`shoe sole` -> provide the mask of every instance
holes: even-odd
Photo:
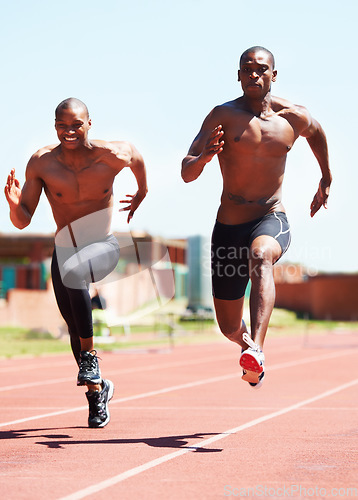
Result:
[[[106,403],[106,407],[107,419],[99,425],[89,425],[90,428],[102,428],[108,424],[110,420],[110,414],[108,406],[109,401],[112,399],[114,392],[114,385],[112,381],[108,380],[107,379],[107,383],[109,384],[108,394],[108,398]]]
[[[95,379],[77,379],[77,386],[92,385],[97,385],[102,384],[103,381],[102,378],[99,378]]]
[[[244,370],[254,372],[258,374],[262,373],[264,368],[263,367],[256,359],[256,358],[248,353],[245,352],[241,355],[239,363],[240,365]]]

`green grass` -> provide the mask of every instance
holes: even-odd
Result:
[[[358,330],[358,322],[350,322],[322,320],[314,320],[298,318],[295,312],[277,308],[273,310],[270,322],[270,328],[277,329],[297,331],[305,331],[308,329],[313,332],[325,332],[339,329],[354,330]]]
[[[53,338],[51,334],[46,332],[40,332],[17,327],[0,327],[0,357],[11,357],[25,355],[32,355],[37,356],[43,354],[66,352],[69,351],[69,343]]]
[[[212,323],[208,329],[202,325],[191,324],[192,332],[187,328],[178,327],[173,331],[170,337],[167,325],[158,325],[156,332],[152,325],[136,325],[132,326],[130,336],[126,338],[122,327],[117,327],[112,329],[112,335],[116,338],[116,342],[109,344],[101,344],[95,336],[95,344],[97,348],[104,351],[121,350],[131,348],[136,348],[164,346],[169,346],[173,342],[177,344],[208,342],[220,339],[222,338],[216,333]],[[0,357],[7,358],[29,355],[33,356],[37,356],[54,353],[63,353],[71,351],[68,336],[61,339],[54,338],[50,333],[16,327],[0,327]]]
[[[171,326],[167,323],[157,323],[153,322],[152,324],[132,325],[130,329],[132,333],[144,333],[161,332],[168,333],[172,330]],[[215,326],[215,322],[206,320],[201,322],[195,321],[176,321],[175,324],[174,330],[180,329],[186,331],[209,329],[213,329]],[[125,334],[123,326],[116,326],[111,328],[112,334],[117,335]]]
[[[166,323],[155,324],[153,320],[153,324],[137,325],[131,326],[130,335],[126,336],[122,327],[112,327],[112,334],[116,340],[113,344],[100,344],[96,341],[96,346],[100,350],[107,351],[137,348],[152,348],[169,346],[173,341],[175,345],[225,341],[224,337],[219,332],[214,322],[196,322],[192,321],[180,322],[176,321],[173,329]],[[14,357],[28,355],[37,356],[46,354],[71,352],[68,337],[61,339],[53,338],[49,333],[14,327],[0,327],[0,357]],[[336,330],[353,330],[358,331],[358,322],[341,322],[298,319],[295,313],[279,309],[274,309],[270,323],[270,336],[297,335],[309,332],[313,334],[321,334]],[[177,321],[179,316],[174,317]]]

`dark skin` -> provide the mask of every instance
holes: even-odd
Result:
[[[91,126],[91,121],[86,115],[86,111],[77,106],[72,108],[61,110],[56,118],[55,125],[60,144],[43,147],[33,155],[26,168],[26,182],[21,190],[13,168],[8,177],[5,189],[5,195],[10,207],[10,216],[13,223],[17,228],[21,229],[29,225],[39,201],[43,189],[51,206],[58,231],[73,221],[91,213],[113,206],[113,182],[116,175],[125,167],[130,167],[138,182],[138,192],[134,195],[127,195],[128,199],[120,202],[129,205],[122,209],[129,211],[128,223],[146,195],[147,191],[146,174],[143,159],[134,146],[126,142],[110,142],[88,139],[88,132]]]
[[[57,232],[72,222],[85,216],[102,210],[106,215],[102,224],[95,228],[97,240],[110,233],[111,218],[113,203],[113,184],[115,176],[127,166],[131,169],[137,181],[138,191],[133,195],[127,195],[127,199],[119,201],[127,205],[122,210],[129,212],[128,217],[129,222],[147,193],[146,171],[143,159],[134,146],[127,142],[109,142],[98,140],[89,141],[88,134],[91,124],[86,108],[75,102],[69,107],[57,111],[55,125],[60,144],[48,146],[41,149],[32,156],[26,168],[26,181],[22,189],[15,175],[15,168],[10,171],[5,188],[5,195],[10,207],[10,217],[15,227],[22,229],[30,224],[43,190],[48,198],[57,227]],[[87,351],[93,350],[93,337],[81,339],[81,349]],[[91,390],[101,390],[100,386],[91,386]],[[88,229],[93,232],[93,228]]]
[[[312,218],[323,205],[326,209],[331,181],[326,139],[322,127],[305,108],[271,95],[271,84],[276,80],[277,72],[273,67],[272,59],[266,51],[258,50],[246,54],[242,59],[238,75],[244,95],[214,108],[205,120],[182,163],[182,178],[186,183],[195,180],[214,156],[218,155],[223,181],[223,190],[217,220],[224,224],[240,224],[260,218],[269,213],[285,210],[281,202],[282,190],[287,154],[299,136],[306,138],[318,162],[322,175],[318,189],[310,206]],[[250,264],[252,285],[250,303],[252,337],[262,349],[275,299],[275,291],[272,266],[281,256],[281,247],[275,239],[269,236],[260,236],[254,240],[250,249]],[[242,333],[247,330],[242,321],[244,297],[236,300],[224,300],[213,298],[219,326],[223,334],[243,347],[248,348],[242,339]]]

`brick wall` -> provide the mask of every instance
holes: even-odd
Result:
[[[319,275],[308,279],[307,281],[299,283],[276,283],[276,307],[280,307],[299,312],[307,312],[313,319],[352,320],[358,320],[358,274],[347,275],[341,274]]]
[[[172,270],[160,270],[154,269],[151,275],[148,269],[138,272],[138,268],[132,269],[133,274],[119,279],[113,274],[99,285],[100,293],[106,301],[108,318],[111,324],[121,325],[133,312],[148,304],[152,304],[152,308],[157,309],[174,294],[174,279]],[[0,326],[19,326],[34,329],[43,329],[50,332],[57,337],[60,332],[60,328],[64,326],[64,322],[58,310],[51,281],[48,281],[48,290],[23,290],[15,289],[9,290],[7,300],[2,300],[0,307]],[[155,279],[156,286],[152,285]],[[156,296],[161,295],[160,299]]]
[[[4,301],[0,311],[0,325],[5,326],[19,326],[34,329],[43,329],[52,333],[56,336],[59,335],[59,329],[63,323],[55,301],[52,285],[50,283],[47,290],[25,290],[13,289],[8,291],[8,298],[6,302]]]

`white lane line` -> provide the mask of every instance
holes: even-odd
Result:
[[[240,406],[180,406],[120,406],[119,408],[115,408],[115,410],[144,411],[149,410],[164,411],[168,410],[169,411],[216,411],[231,410],[236,411],[240,410],[259,411],[272,411],[280,409],[278,406],[274,407],[266,406],[265,407],[259,406],[244,407]]]
[[[190,406],[121,406],[116,408],[112,408],[111,412],[124,410],[133,411],[176,411],[174,412],[183,411],[224,411],[274,411],[279,409],[277,407],[264,406],[266,407],[256,406],[245,407],[239,406],[196,406],[198,407]],[[315,406],[313,407],[301,408],[298,410],[307,411],[348,411],[353,412],[358,411],[358,407],[319,407]],[[7,407],[6,410],[16,410],[20,411],[25,410],[30,410],[34,411],[43,410],[56,410],[65,409],[62,407],[27,407],[15,407],[11,408]]]
[[[16,372],[28,370],[37,370],[40,368],[50,368],[64,366],[73,366],[73,359],[68,358],[70,352],[65,352],[51,355],[29,356],[17,356],[10,359],[0,357],[0,362],[5,365],[0,366],[0,373],[5,373]],[[135,359],[143,358],[143,354],[148,354],[148,349],[138,352],[127,349],[124,344],[124,349],[116,352],[115,355],[126,357],[130,356]],[[297,340],[301,340],[301,342],[297,342],[297,344],[286,346],[281,345],[274,348],[274,352],[282,352],[296,350],[302,347],[303,338],[298,335]],[[210,351],[217,348],[216,346],[227,346],[231,344],[230,341],[225,340],[214,343],[193,344],[195,345],[192,347],[203,347],[208,350],[209,346],[213,348]],[[315,348],[323,347],[320,344],[314,344],[305,347],[316,349]],[[16,361],[16,366],[6,366],[7,362]],[[51,361],[41,364],[41,362],[53,357],[53,361]],[[58,358],[64,356],[64,360],[59,361]],[[34,359],[38,359],[40,363],[33,362]],[[351,331],[348,335],[354,335]],[[358,347],[355,343],[353,347]],[[30,362],[30,364],[25,364],[26,362]]]
[[[29,410],[33,411],[44,410],[50,411],[48,410],[55,410],[59,411],[66,408],[63,406],[53,406],[33,407],[29,406],[23,407],[17,407],[17,406],[12,408],[10,407],[6,407],[5,411],[11,410],[16,411],[22,411]]]
[[[191,365],[197,365],[203,363],[215,362],[233,359],[233,355],[226,355],[224,356],[208,357],[204,358],[177,362],[150,365],[133,368],[114,370],[109,370],[106,372],[106,376],[120,375],[148,371],[152,371]],[[45,380],[34,382],[30,382],[21,384],[17,384],[1,387],[1,392],[36,387],[45,385],[49,385],[67,382],[75,382],[74,376],[62,378]]]
[[[126,471],[110,478],[61,498],[59,500],[79,500],[104,490],[117,484],[125,480],[157,466],[179,457],[187,453],[192,452],[207,446],[228,436],[245,430],[277,417],[291,412],[309,404],[325,398],[358,384],[358,378],[352,381],[329,390],[310,398],[304,400],[295,404],[266,415],[255,419],[239,426],[197,443],[197,444],[183,448],[175,452],[163,456]]]
[[[142,367],[137,367],[125,369],[113,370],[108,370],[106,376],[120,375],[148,371],[153,371],[163,369],[173,368],[182,366],[197,365],[203,363],[209,363],[211,362],[216,363],[220,361],[231,360],[236,357],[232,354],[230,355],[226,355],[201,358],[197,358],[190,360],[167,363],[159,363]],[[41,381],[10,385],[1,387],[1,392],[25,389],[42,386],[70,382],[74,382],[74,377],[64,377],[64,378],[44,380]],[[293,361],[287,361],[289,362],[276,364],[269,367],[270,371],[292,366]],[[323,359],[321,356],[306,358],[308,360],[298,360],[299,364]],[[324,359],[337,356],[336,350],[335,352],[324,355]],[[351,354],[351,350],[340,351],[342,355]]]
[[[53,369],[55,367],[69,366],[73,367],[75,363],[73,359],[69,360],[67,359],[62,361],[54,362],[43,364],[34,364],[26,365],[22,364],[17,366],[10,366],[8,367],[4,366],[0,367],[0,373],[22,372],[23,374],[25,370],[36,370],[44,368],[49,368]],[[164,363],[162,364],[150,365],[144,368],[131,368],[119,370],[113,370],[107,373],[113,374],[132,373],[146,369],[149,370],[154,370],[161,367],[165,368],[173,365],[169,363]],[[203,358],[203,362],[217,361],[235,358],[235,354],[216,356]],[[288,346],[279,346],[275,348],[275,352],[287,352],[294,351],[301,347],[296,345]],[[184,364],[194,364],[198,362],[196,357],[196,360],[183,362],[175,362],[173,366],[180,366]],[[123,351],[114,353],[119,356],[127,355],[130,353]],[[143,353],[138,356],[132,356],[139,359],[143,359]],[[224,343],[220,342],[219,345],[225,345]],[[68,382],[73,378],[67,378]],[[207,346],[213,344],[204,344]],[[144,354],[148,354],[147,350]],[[6,359],[6,363],[10,360]],[[52,381],[47,382],[52,384]],[[240,356],[238,353],[236,357]]]
[[[24,364],[24,359],[22,359],[22,363],[16,363],[16,366],[11,366],[7,367],[6,364],[9,360],[4,361],[5,366],[0,366],[0,373],[21,372],[23,373],[26,370],[32,370],[32,369],[36,370],[44,368],[49,368],[53,369],[55,367],[69,366],[74,364],[74,359],[72,360],[67,359],[62,361],[56,361],[55,355],[53,362],[46,363],[41,365],[41,357],[39,357],[39,363],[35,363],[28,365]],[[0,361],[1,363],[1,358]]]
[[[174,412],[183,411],[225,411],[273,411],[278,410],[278,407],[274,407],[266,406],[268,407],[252,406],[248,407],[236,406],[196,406],[198,407],[191,406],[189,407],[177,406],[121,406],[118,408],[113,409],[113,411],[119,410],[140,411],[176,411]],[[353,412],[358,411],[358,407],[315,407],[302,408],[299,410],[306,411],[349,411]]]
[[[75,362],[73,357],[69,357],[70,352],[62,353],[50,355],[30,356],[20,356],[9,359],[0,357],[0,362],[2,362],[4,366],[0,366],[0,373],[19,372],[19,371],[23,372],[26,370],[37,370],[40,368],[49,368],[65,366],[72,366]],[[140,352],[134,352],[130,351],[124,347],[124,349],[120,351],[116,351],[115,354],[123,358],[131,356],[131,360],[136,359],[143,359],[143,355],[150,354],[150,349],[145,349]],[[214,347],[209,351],[216,350],[215,344],[201,344],[205,347],[213,346]],[[13,360],[16,366],[6,366],[7,362],[12,364]],[[99,355],[108,354],[98,349]],[[54,361],[49,361],[41,364],[42,361],[51,360],[52,357]],[[62,360],[58,360],[59,356],[66,357]],[[220,342],[219,345],[225,345],[225,342]],[[38,362],[34,362],[33,359],[38,359]],[[26,364],[27,361],[31,364]]]
[[[52,379],[48,380],[44,380],[35,382],[31,382],[20,384],[5,386],[1,388],[1,392],[18,390],[37,387],[47,385],[53,385],[66,382],[71,381],[75,383],[75,381],[74,377],[65,377],[67,378]]]
[[[351,412],[358,411],[358,407],[309,407],[307,408],[302,408],[299,410],[306,411],[331,411],[349,411]]]
[[[148,392],[117,399],[111,401],[111,405],[118,403],[140,399],[170,392],[182,389],[190,388],[210,383],[226,380],[231,378],[238,377],[237,371],[235,374],[230,374],[197,381],[168,387]],[[71,409],[38,415],[15,420],[8,422],[0,423],[0,427],[3,427],[39,419],[71,413],[88,409],[88,406],[79,406]]]
[[[225,375],[177,385],[171,386],[157,390],[147,392],[121,398],[115,399],[111,401],[111,406],[115,404],[141,399],[167,393],[178,390],[191,388],[207,384],[226,380],[242,376],[239,370],[237,372]],[[304,359],[273,365],[270,367],[270,371],[277,370],[283,368],[292,367],[309,363],[343,356],[347,354],[356,355],[356,353],[351,350],[336,352]],[[13,425],[39,419],[71,413],[87,409],[87,406],[81,406],[51,413],[47,413],[23,418],[3,423],[0,423],[0,427],[4,427],[9,425]]]
[[[45,418],[55,416],[72,413],[75,412],[88,409],[88,406],[79,406],[81,407],[77,407],[60,411],[53,412],[36,415],[3,423],[0,423],[0,428],[8,426],[22,423],[31,421]]]

